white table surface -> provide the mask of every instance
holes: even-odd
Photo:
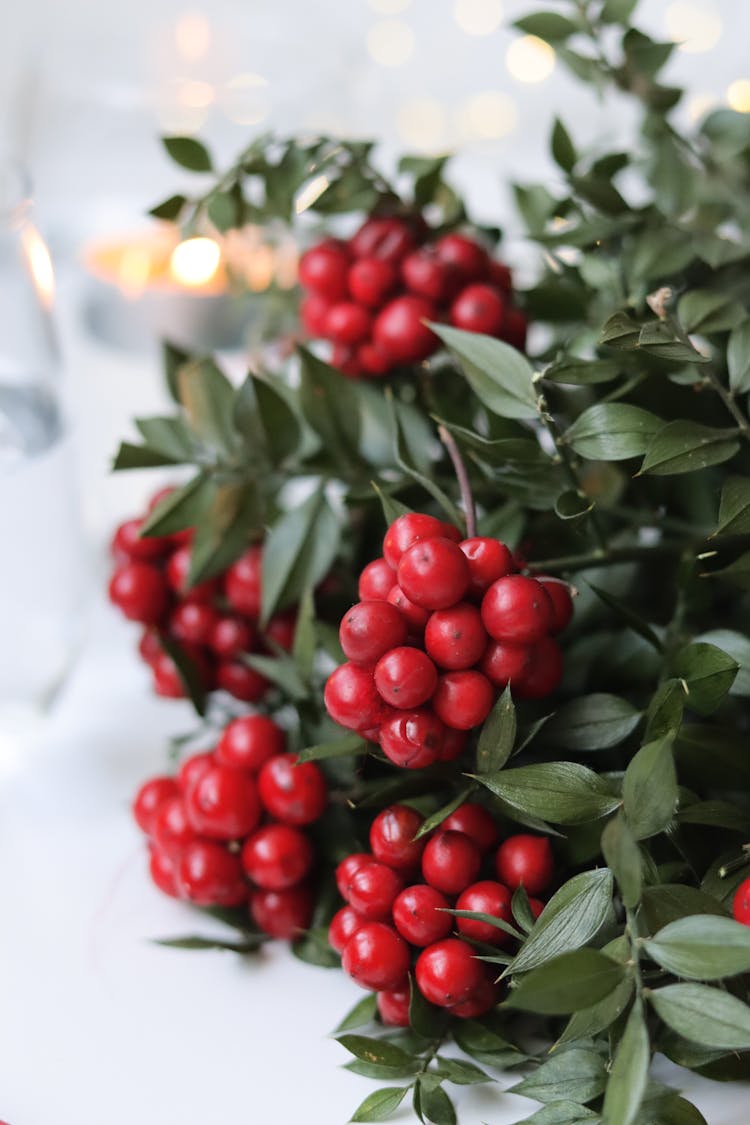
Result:
[[[150,939],[211,929],[209,923],[185,906],[160,895],[146,880],[144,845],[129,817],[129,798],[141,780],[163,767],[166,736],[191,727],[187,705],[157,700],[149,694],[145,673],[133,657],[134,633],[101,604],[95,610],[82,658],[35,746],[2,759],[0,830],[3,862],[3,917],[0,929],[0,1119],[10,1125],[341,1125],[375,1084],[337,1068],[349,1056],[327,1035],[362,992],[340,972],[300,964],[280,945],[257,958],[243,959],[230,953],[176,951],[155,946]],[[750,1089],[731,1090],[662,1065],[658,1076],[689,1089],[711,1125],[745,1125],[750,1119]],[[489,1087],[454,1088],[462,1125],[508,1125],[533,1111],[533,1103]],[[396,1120],[412,1120],[406,1106]]]

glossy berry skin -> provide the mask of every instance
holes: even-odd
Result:
[[[338,864],[335,871],[335,878],[338,891],[342,898],[348,902],[351,885],[354,876],[361,867],[373,861],[373,856],[367,853],[352,853]]]
[[[363,374],[378,378],[382,377],[388,374],[393,366],[393,359],[388,351],[382,344],[366,341],[357,349],[356,361]]]
[[[269,936],[282,940],[292,940],[309,927],[313,909],[313,896],[309,887],[304,884],[300,884],[282,890],[257,890],[250,895],[250,914],[256,925]]]
[[[512,290],[512,273],[508,266],[501,262],[491,259],[489,265],[489,274],[488,278],[489,282],[503,293],[510,293]]]
[[[248,715],[232,720],[224,730],[216,748],[216,761],[221,765],[254,773],[258,772],[265,762],[276,755],[283,753],[285,748],[285,735],[282,729],[268,717],[263,715]]]
[[[505,319],[505,302],[502,295],[491,285],[483,284],[474,284],[466,287],[457,297],[451,307],[450,314],[451,324],[462,330],[496,336],[500,335]]]
[[[482,724],[489,714],[495,700],[495,692],[490,682],[482,673],[475,670],[465,670],[446,673],[440,677],[432,702],[433,709],[438,716],[447,726],[466,731]]]
[[[163,698],[181,699],[185,697],[185,689],[181,678],[175,664],[165,651],[154,660],[151,666],[153,675],[153,687],[156,694]]]
[[[346,247],[331,240],[313,247],[302,255],[299,266],[299,276],[301,284],[306,288],[330,301],[342,300],[347,294],[347,280],[350,259]]]
[[[456,902],[456,909],[486,914],[497,918],[511,925],[514,924],[511,908],[512,894],[506,886],[490,880],[484,880],[471,885],[462,892]],[[489,923],[474,919],[457,917],[457,927],[459,932],[467,938],[499,946],[507,946],[512,939],[511,935]]]
[[[396,363],[408,364],[420,362],[433,353],[439,345],[439,340],[425,322],[435,321],[437,315],[435,307],[424,298],[412,295],[403,295],[395,298],[385,306],[375,319],[372,336],[393,358]]]
[[[424,703],[432,696],[438,681],[438,674],[434,664],[427,654],[420,649],[407,646],[390,649],[377,663],[374,673],[375,685],[382,699],[392,706],[402,710],[412,710]]]
[[[356,345],[336,343],[333,348],[331,359],[331,364],[344,375],[350,378],[360,378],[362,371],[357,356],[357,349]]]
[[[445,727],[443,740],[439,751],[438,760],[442,762],[453,761],[457,760],[462,754],[465,748],[468,736],[467,732],[456,730],[455,728]]]
[[[171,539],[166,536],[147,536],[141,537],[140,533],[145,521],[142,517],[124,521],[116,530],[111,547],[112,553],[116,560],[127,561],[140,561],[147,562],[160,560],[172,549]]]
[[[397,282],[397,272],[393,265],[380,258],[373,257],[359,259],[350,267],[348,275],[348,287],[353,300],[362,305],[374,308],[380,307]]]
[[[447,895],[457,895],[476,880],[481,864],[481,853],[472,839],[462,833],[448,830],[439,832],[428,842],[422,857],[422,873],[425,880],[429,885]]]
[[[351,906],[346,905],[336,912],[330,922],[328,932],[328,942],[337,953],[341,954],[349,938],[365,923],[365,919],[360,916]]]
[[[184,760],[179,767],[177,780],[180,792],[184,796],[200,778],[212,768],[218,762],[212,751],[192,755]]]
[[[440,260],[432,248],[423,248],[414,252],[405,258],[401,267],[402,278],[409,292],[441,305],[449,299],[455,290],[458,278],[450,264]]]
[[[438,890],[426,884],[416,884],[402,890],[393,903],[393,921],[400,935],[412,945],[421,948],[425,947],[448,936],[455,925],[453,917],[448,911],[450,905],[449,900]]]
[[[340,643],[345,654],[350,661],[364,665],[373,665],[390,650],[404,644],[407,636],[407,624],[402,614],[394,607],[382,600],[358,602],[347,612],[342,620],[339,632]]]
[[[487,275],[489,267],[489,258],[485,249],[468,237],[454,233],[445,235],[435,244],[435,251],[440,261],[449,265],[460,280],[464,283],[481,280]]]
[[[255,702],[262,698],[269,686],[269,681],[259,672],[240,661],[220,661],[216,669],[216,685],[218,689],[226,691],[235,698],[248,703]]]
[[[139,788],[132,805],[133,816],[139,828],[147,835],[151,833],[155,816],[160,807],[168,800],[179,795],[178,785],[173,778],[164,776],[151,779],[147,781]]]
[[[168,607],[169,599],[168,590],[162,574],[155,566],[141,562],[130,562],[117,569],[110,580],[109,589],[109,599],[122,613],[126,618],[147,625],[156,625],[161,622]]]
[[[314,856],[312,844],[306,835],[298,829],[285,824],[269,824],[260,828],[247,838],[241,851],[241,861],[245,872],[255,885],[265,889],[279,890],[296,884],[308,873],[313,864]]]
[[[415,970],[417,984],[424,997],[431,1003],[441,1007],[452,1007],[467,1000],[484,986],[487,977],[484,964],[477,960],[470,945],[458,938],[448,938],[430,945],[422,951],[417,960]]]
[[[297,621],[296,611],[290,610],[275,615],[270,619],[264,630],[264,637],[278,645],[286,651],[290,651],[294,643]]]
[[[310,336],[319,337],[323,335],[326,317],[332,302],[320,294],[310,291],[301,302],[299,312],[302,325]]]
[[[483,855],[490,851],[499,843],[499,832],[496,824],[490,812],[480,804],[473,802],[466,802],[461,805],[442,822],[441,829],[460,832],[472,839]]]
[[[434,714],[425,710],[417,710],[410,712],[396,712],[384,721],[380,728],[379,743],[383,752],[392,763],[403,768],[412,769],[423,768],[434,763],[439,758],[445,733],[444,725]]]
[[[385,601],[396,580],[395,571],[384,558],[378,558],[367,564],[359,576],[358,592],[361,602],[372,600]]]
[[[519,575],[510,575],[499,579],[488,589],[482,601],[481,614],[485,627],[492,638],[498,641],[521,645],[527,645],[539,640],[549,632],[553,619],[552,603],[544,587],[535,579]]]
[[[139,655],[146,664],[152,667],[164,651],[160,641],[158,631],[150,627],[143,630],[139,641],[138,648]]]
[[[734,919],[740,923],[750,926],[750,878],[743,881],[736,890],[733,900],[732,909]]]
[[[371,317],[365,308],[353,302],[346,301],[333,304],[325,318],[324,333],[326,338],[338,344],[349,345],[356,345],[369,337],[371,328]]]
[[[409,224],[397,217],[372,217],[366,221],[350,241],[349,249],[356,258],[376,258],[394,264],[398,263],[412,248],[415,242],[414,232]]]
[[[191,548],[188,544],[177,549],[169,558],[165,572],[168,584],[174,592],[187,601],[200,602],[212,602],[219,584],[214,580],[207,580],[193,585],[189,584],[189,577],[191,562]]]
[[[327,788],[324,776],[315,762],[297,764],[295,754],[289,753],[275,756],[264,764],[258,776],[258,786],[261,802],[266,811],[282,823],[300,827],[313,823],[322,815],[327,803]]]
[[[470,668],[480,660],[488,642],[488,637],[479,612],[476,607],[467,602],[460,602],[450,608],[435,611],[431,616],[425,628],[424,642],[427,652],[439,667],[451,670],[460,670]]]
[[[539,576],[538,580],[549,596],[552,606],[552,622],[550,628],[550,633],[556,635],[567,627],[572,619],[574,610],[573,601],[568,583],[556,578]]]
[[[217,613],[209,606],[199,602],[186,601],[178,605],[171,614],[169,621],[169,633],[182,643],[200,645],[207,645],[217,620]]]
[[[408,988],[399,990],[383,991],[377,992],[377,1005],[379,1014],[382,1021],[386,1026],[402,1027],[407,1028],[409,1024],[410,993]]]
[[[499,881],[512,890],[522,885],[529,896],[536,896],[544,892],[549,886],[554,876],[554,859],[549,839],[545,837],[528,834],[520,834],[508,838],[500,845],[496,857],[496,868]]]
[[[236,906],[246,901],[248,892],[239,857],[231,853],[224,845],[212,840],[195,840],[184,849],[177,867],[177,881],[181,896],[201,906]]]
[[[472,595],[481,596],[498,579],[512,573],[515,569],[512,553],[502,542],[489,537],[474,537],[462,541],[459,546],[468,561],[470,574],[470,591]]]
[[[419,866],[426,842],[426,838],[414,839],[424,820],[423,816],[413,808],[400,804],[394,804],[382,810],[373,821],[370,829],[369,840],[372,853],[378,861],[400,871],[408,871]]]
[[[384,864],[373,861],[360,866],[351,879],[348,902],[358,913],[369,921],[382,921],[389,920],[394,900],[403,887],[404,881],[400,875]]]
[[[185,800],[188,819],[195,831],[212,839],[231,840],[247,836],[259,824],[261,809],[257,788],[253,779],[239,771],[216,765],[204,772],[185,795]]]
[[[542,901],[531,896],[528,901],[532,913],[535,919],[538,919],[544,909],[546,904]]]
[[[513,307],[507,307],[505,321],[503,328],[503,337],[507,343],[521,351],[525,350],[528,325],[525,315],[519,310]]]
[[[228,568],[224,581],[224,593],[233,610],[252,618],[259,618],[261,606],[262,550],[258,545],[250,548]]]
[[[373,670],[349,662],[339,666],[328,678],[324,691],[324,700],[327,711],[334,721],[347,729],[361,731],[377,727],[384,715],[384,706],[383,701],[376,688]]]
[[[254,631],[249,622],[237,616],[227,615],[216,619],[208,639],[208,644],[217,657],[223,660],[232,660],[242,653],[250,653],[254,640]]]
[[[481,672],[497,687],[503,689],[510,683],[515,696],[517,686],[530,668],[534,646],[525,646],[493,641],[487,647],[480,664]]]
[[[180,898],[180,893],[177,878],[177,870],[175,862],[171,858],[158,848],[151,846],[149,857],[149,870],[152,881],[163,893],[171,897]]]
[[[415,543],[402,556],[398,564],[397,577],[398,585],[412,602],[431,611],[448,608],[461,600],[467,592],[470,581],[468,562],[458,546],[447,538],[432,538]]]
[[[342,953],[342,967],[362,988],[380,991],[391,991],[403,986],[409,967],[409,951],[406,944],[393,928],[381,922],[367,922],[349,939]]]
[[[186,845],[196,838],[196,833],[188,819],[184,801],[181,797],[173,797],[162,805],[154,818],[152,832],[154,842],[157,847],[175,861],[179,859]]]
[[[451,1015],[466,1019],[476,1019],[488,1013],[499,1000],[499,988],[487,973],[486,978],[482,985],[476,989],[468,999],[450,1007]]]
[[[407,513],[398,517],[389,527],[383,540],[383,555],[386,561],[395,571],[404,553],[419,540],[445,536],[444,525],[442,521],[428,514],[420,513]],[[390,585],[396,582],[395,572]]]
[[[546,697],[558,687],[563,675],[563,658],[559,646],[553,637],[544,637],[531,647],[529,664],[512,686],[514,695],[523,699],[538,699]]]
[[[410,633],[418,635],[423,631],[429,618],[429,611],[411,601],[398,585],[393,585],[387,597],[387,602],[397,608],[407,623]]]

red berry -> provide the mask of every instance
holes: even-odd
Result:
[[[393,921],[400,935],[413,946],[425,947],[447,936],[453,928],[454,922],[453,917],[448,911],[450,904],[448,900],[439,890],[424,884],[417,884],[406,888],[398,895],[393,904]]]
[[[216,686],[241,701],[250,703],[258,701],[270,687],[269,682],[261,673],[239,661],[220,661],[216,671]]]
[[[239,856],[233,854],[222,844],[212,840],[195,840],[186,846],[179,861],[177,880],[181,895],[200,906],[238,906],[246,900],[248,891],[243,875]]]
[[[446,538],[434,538],[415,543],[403,555],[398,565],[397,577],[399,586],[410,600],[421,607],[431,610],[445,609],[460,601],[468,590],[470,578],[467,560],[457,545]]]
[[[395,582],[395,571],[384,558],[377,558],[366,565],[359,576],[358,593],[361,601],[385,601]]]
[[[314,860],[313,846],[307,836],[297,828],[282,824],[268,824],[255,831],[245,842],[242,849],[241,860],[245,872],[256,885],[266,889],[277,890],[295,885],[309,872]]]
[[[299,267],[299,278],[302,286],[331,301],[341,300],[347,295],[347,278],[350,258],[346,246],[331,240],[312,247],[301,256]]]
[[[189,822],[184,802],[181,796],[175,796],[166,801],[159,809],[154,817],[152,833],[154,842],[159,849],[175,861],[179,859],[186,845],[196,839],[196,833]]]
[[[116,560],[125,562],[130,561],[152,562],[162,559],[172,548],[172,542],[169,536],[147,536],[141,537],[140,532],[145,522],[145,518],[136,518],[125,521],[117,528],[112,541],[111,550]]]
[[[525,315],[519,310],[513,307],[507,307],[506,312],[505,321],[503,329],[502,337],[507,343],[521,351],[525,351],[527,332],[527,321]]]
[[[480,280],[486,277],[489,269],[489,258],[484,248],[468,237],[454,233],[445,235],[439,239],[435,246],[435,250],[439,260],[449,265],[463,283]]]
[[[392,356],[381,344],[370,342],[365,342],[357,349],[356,360],[357,364],[364,374],[378,378],[387,375],[394,365]]]
[[[188,601],[201,602],[207,602],[212,601],[217,591],[218,585],[217,580],[207,580],[193,585],[189,584],[189,575],[191,563],[191,548],[188,544],[178,548],[170,557],[166,569],[166,578],[173,591]]]
[[[269,936],[282,940],[291,940],[301,934],[310,924],[313,908],[313,897],[310,888],[304,884],[278,890],[261,890],[253,892],[250,898],[250,913],[256,925]]]
[[[248,715],[232,720],[224,730],[216,748],[216,761],[221,765],[256,773],[268,759],[285,751],[285,734],[269,717],[261,715]]]
[[[424,838],[414,839],[424,820],[423,816],[413,808],[400,804],[394,804],[382,810],[372,823],[369,835],[370,846],[375,857],[378,861],[397,870],[408,870],[418,866],[426,843]]]
[[[485,284],[474,284],[466,287],[458,296],[451,306],[450,315],[451,323],[462,330],[494,336],[500,335],[505,319],[505,302],[501,294],[492,286]]]
[[[376,687],[380,695],[388,704],[403,710],[412,710],[429,700],[439,680],[435,665],[421,649],[405,646],[389,650],[377,663],[374,675]]]
[[[523,699],[537,699],[545,697],[555,690],[561,681],[563,673],[563,663],[562,654],[558,644],[552,637],[544,637],[531,647],[529,663],[523,672],[512,686],[514,695]]]
[[[109,599],[128,619],[148,625],[158,625],[163,618],[168,606],[168,590],[161,572],[150,564],[139,562],[127,563],[114,572],[109,585]]]
[[[396,712],[384,721],[380,728],[379,743],[383,752],[392,763],[403,768],[412,769],[422,768],[433,764],[440,756],[445,730],[444,726],[434,714],[425,710],[417,710],[410,712]]]
[[[465,748],[468,737],[468,732],[462,731],[449,727],[445,727],[443,742],[439,753],[438,760],[442,762],[453,761],[459,758],[462,754]]]
[[[294,643],[297,621],[297,610],[289,610],[272,616],[265,628],[264,635],[266,639],[272,641],[286,651],[291,650]]]
[[[341,664],[329,677],[324,688],[324,701],[328,713],[334,721],[347,729],[362,731],[378,726],[384,716],[385,710],[383,702],[377,691],[372,669],[364,668],[352,663]]]
[[[351,878],[348,901],[357,912],[369,921],[381,921],[389,919],[394,900],[403,887],[404,883],[400,875],[385,864],[373,860],[358,868]]]
[[[498,879],[512,890],[522,885],[529,895],[537,895],[544,892],[550,884],[554,875],[554,860],[549,838],[527,834],[520,834],[509,837],[501,844],[496,855],[496,867]]]
[[[424,997],[430,1002],[441,1007],[452,1007],[465,1001],[484,986],[487,977],[486,966],[474,956],[472,948],[465,942],[456,938],[448,938],[429,946],[420,953],[416,963],[415,972],[417,984]]]
[[[235,611],[253,618],[260,616],[261,602],[262,562],[262,547],[253,545],[231,565],[226,573],[224,581],[224,590],[227,600]]]
[[[460,602],[448,608],[435,611],[431,616],[425,628],[424,640],[427,651],[437,665],[445,669],[458,670],[470,668],[480,659],[488,643],[488,638],[478,608],[466,602]]]
[[[374,340],[393,356],[394,361],[405,364],[418,363],[430,355],[439,347],[439,340],[425,322],[434,321],[438,312],[431,303],[423,298],[411,295],[406,295],[395,298],[384,307],[375,320],[373,331]]]
[[[219,840],[231,840],[241,838],[251,833],[260,820],[261,808],[257,790],[254,780],[240,771],[219,765],[215,765],[200,776],[185,795],[188,819],[195,830],[202,835]]]
[[[415,243],[415,237],[411,226],[403,220],[393,217],[374,217],[367,220],[349,242],[350,250],[356,258],[377,258],[394,264],[398,262],[411,250]]]
[[[498,1001],[499,989],[487,972],[485,981],[468,999],[450,1008],[451,1014],[460,1018],[476,1019],[490,1011]]]
[[[295,826],[302,826],[313,823],[322,815],[327,803],[327,784],[320,769],[315,762],[297,763],[296,755],[289,753],[276,755],[264,764],[258,776],[258,785],[261,802],[268,813],[283,823]]]
[[[494,881],[484,880],[471,885],[464,890],[456,901],[456,909],[486,914],[513,925],[513,917],[511,909],[511,893],[507,887]],[[474,919],[457,917],[457,928],[465,937],[490,944],[504,946],[510,943],[511,935],[489,923]]]
[[[396,608],[381,600],[359,602],[347,611],[341,623],[339,634],[342,649],[349,660],[362,665],[373,665],[388,651],[403,644],[407,635],[407,624],[404,618]]]
[[[476,880],[481,864],[481,853],[474,841],[462,833],[448,830],[437,833],[428,843],[422,856],[422,873],[425,881],[446,895],[457,895]]]
[[[397,282],[397,273],[393,266],[385,260],[376,257],[359,259],[350,268],[348,276],[349,291],[354,300],[365,306],[376,308],[381,306]]]
[[[328,942],[336,952],[341,954],[348,940],[366,922],[351,906],[347,905],[338,910],[331,920],[328,931]]]
[[[180,641],[184,643],[199,645],[207,645],[213,629],[217,621],[217,613],[207,605],[199,602],[187,601],[178,605],[173,612],[169,621],[169,632]]]
[[[429,611],[420,606],[418,606],[409,599],[398,585],[393,585],[388,595],[387,602],[397,608],[404,619],[411,633],[418,634],[423,631],[429,618]]]
[[[248,622],[237,616],[224,616],[217,619],[214,624],[208,642],[209,646],[220,660],[234,660],[238,655],[251,652],[254,640],[254,630]]]
[[[158,631],[153,628],[147,628],[142,632],[138,646],[138,650],[141,657],[146,664],[153,667],[156,661],[164,651],[160,642]]]
[[[546,576],[541,577],[537,579],[546,591],[552,604],[552,622],[550,628],[551,634],[557,634],[568,626],[573,616],[573,602],[569,584],[560,579]]]
[[[512,684],[514,691],[531,664],[531,657],[534,646],[525,646],[491,641],[486,649],[480,665],[482,673],[497,687],[504,689],[508,683]]]
[[[382,991],[391,991],[403,986],[409,967],[409,951],[407,945],[391,926],[376,921],[366,923],[354,933],[345,946],[342,955],[342,967],[362,988]]]
[[[357,348],[352,345],[339,344],[335,344],[332,352],[331,361],[332,366],[348,377],[357,379],[362,373],[357,354]]]
[[[489,281],[503,293],[510,293],[512,289],[512,276],[511,271],[507,265],[495,260],[490,260],[489,267]]]
[[[382,1021],[386,1026],[409,1027],[410,992],[408,988],[399,990],[381,991],[377,993],[377,1007]]]
[[[407,256],[403,261],[401,269],[403,281],[411,293],[439,304],[443,304],[454,294],[458,278],[451,265],[439,258],[432,247],[424,247]]]
[[[502,542],[489,537],[474,537],[463,541],[458,545],[468,560],[471,582],[470,590],[472,594],[481,595],[498,579],[513,572],[515,568],[512,553]]]
[[[331,306],[331,301],[319,293],[309,292],[301,302],[299,311],[301,321],[308,335],[315,337],[321,337],[324,331],[326,318]]]
[[[179,899],[180,895],[177,878],[177,871],[175,863],[172,859],[158,848],[150,846],[149,867],[151,879],[160,890],[171,897]]]
[[[396,582],[395,571],[404,553],[418,541],[439,537],[446,537],[445,526],[442,521],[428,514],[420,513],[405,513],[397,518],[389,527],[383,540],[383,553],[385,560],[392,569],[391,586]]]
[[[147,834],[151,834],[154,818],[160,807],[168,800],[178,795],[179,791],[177,783],[173,778],[164,776],[151,779],[145,782],[138,791],[133,802],[132,809],[134,818],[140,829]]]
[[[740,884],[735,893],[732,906],[733,915],[736,921],[745,925],[750,925],[750,878],[747,878]]]
[[[366,853],[353,853],[339,863],[335,871],[335,878],[338,890],[342,898],[348,902],[352,880],[357,871],[364,865],[372,862],[373,856]]]
[[[371,317],[365,308],[353,302],[338,302],[331,307],[326,317],[324,329],[324,334],[326,338],[336,343],[346,345],[352,345],[360,343],[369,336],[371,327]]]
[[[483,855],[497,845],[499,838],[498,828],[490,812],[481,805],[474,802],[466,802],[461,805],[442,822],[441,829],[446,830],[461,832],[473,840]]]
[[[542,901],[531,896],[528,900],[531,911],[535,919],[539,918],[544,909],[546,904]]]
[[[180,766],[178,773],[178,783],[180,792],[184,796],[200,778],[214,766],[217,760],[212,752],[203,752],[191,756],[184,760]]]
[[[166,698],[184,698],[186,694],[182,679],[175,663],[164,651],[156,659],[152,665],[154,689],[157,695]]]
[[[548,633],[553,619],[553,613],[551,599],[542,585],[535,579],[519,575],[510,575],[499,579],[488,589],[482,601],[481,614],[486,629],[495,640],[514,644],[525,645],[539,640]]]
[[[480,672],[473,670],[466,670],[446,673],[440,677],[432,702],[436,714],[447,726],[462,730],[469,730],[483,723],[492,708],[495,698],[495,692],[489,680]]]

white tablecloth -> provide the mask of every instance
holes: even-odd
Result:
[[[340,972],[298,963],[281,945],[248,960],[223,952],[182,952],[153,945],[152,938],[210,931],[210,924],[188,908],[162,896],[146,881],[144,845],[130,819],[129,799],[142,778],[163,768],[166,736],[191,728],[188,707],[154,699],[149,693],[145,672],[132,655],[135,633],[101,605],[96,611],[84,653],[56,709],[36,743],[18,756],[4,754],[0,784],[3,873],[3,915],[0,927],[0,1120],[12,1125],[342,1125],[375,1084],[337,1068],[349,1056],[327,1035],[362,992]],[[663,1066],[658,1076],[689,1089],[711,1125],[745,1125],[750,1118],[750,1092],[702,1082]],[[533,1111],[533,1103],[490,1087],[454,1088],[462,1125],[508,1125]],[[396,1120],[412,1120],[407,1105]]]

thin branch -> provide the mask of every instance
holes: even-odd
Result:
[[[648,546],[637,546],[594,550],[587,553],[576,554],[537,561],[529,561],[528,570],[543,573],[550,571],[578,570],[627,562],[641,561],[661,556],[677,555],[683,550],[684,544],[664,542]]]
[[[438,436],[446,449],[452,462],[459,486],[465,514],[467,538],[475,537],[477,529],[476,507],[469,477],[465,463],[455,440],[448,430],[442,425],[438,425]]]

